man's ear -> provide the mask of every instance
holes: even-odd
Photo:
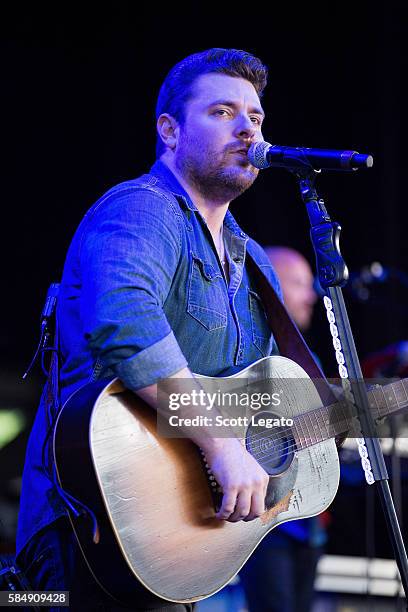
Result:
[[[158,133],[162,140],[165,146],[169,147],[173,152],[176,148],[178,143],[179,135],[179,125],[177,121],[170,115],[166,113],[162,113],[159,117],[157,121],[157,129]]]

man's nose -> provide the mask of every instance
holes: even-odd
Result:
[[[256,127],[249,117],[245,115],[241,115],[238,120],[235,130],[235,135],[242,139],[246,139],[251,140],[253,139],[256,133]]]

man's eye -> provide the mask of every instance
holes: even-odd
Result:
[[[252,118],[251,116],[251,121],[256,124],[260,126],[262,123],[261,119],[259,117],[255,116],[253,116]]]
[[[225,109],[219,109],[217,110],[216,110],[214,114],[222,116],[228,115],[230,113]]]

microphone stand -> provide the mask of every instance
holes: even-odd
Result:
[[[315,254],[320,284],[326,292],[324,299],[341,379],[345,397],[348,403],[354,404],[361,427],[362,437],[356,439],[366,480],[369,485],[375,484],[380,498],[406,599],[408,594],[408,560],[389,485],[386,466],[375,428],[370,406],[341,288],[347,283],[348,271],[339,249],[340,224],[332,221],[325,207],[324,200],[318,196],[315,186],[315,181],[318,173],[305,159],[303,165],[297,161],[289,170],[296,176],[302,199],[306,206],[311,226],[310,234]]]

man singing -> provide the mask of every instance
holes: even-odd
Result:
[[[260,102],[268,71],[258,58],[239,50],[212,49],[186,57],[171,70],[160,89],[157,105],[157,159],[149,173],[116,186],[103,195],[86,214],[73,239],[66,259],[57,308],[60,355],[60,400],[62,404],[80,386],[100,378],[119,377],[127,387],[156,409],[158,381],[170,377],[191,378],[193,372],[217,377],[232,369],[238,370],[271,353],[275,346],[255,284],[246,264],[249,253],[279,293],[278,283],[271,263],[261,247],[240,229],[229,210],[229,203],[250,187],[259,173],[249,162],[246,154],[251,143],[262,140],[263,109]],[[92,578],[80,552],[67,517],[67,512],[56,488],[43,465],[43,447],[47,429],[47,400],[44,392],[28,446],[24,475],[17,543],[18,561],[36,590],[69,590],[73,609],[116,609]],[[199,430],[191,438],[205,451],[208,462],[224,493],[217,517],[220,521],[250,521],[263,514],[268,475],[236,438],[216,439]],[[157,599],[156,609],[177,611],[192,608]],[[137,600],[131,609],[146,610],[145,601]]]

